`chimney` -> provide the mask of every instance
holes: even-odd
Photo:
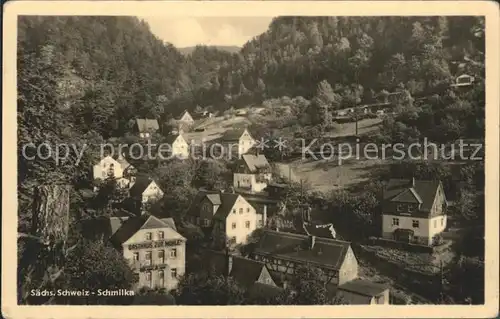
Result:
[[[315,236],[311,235],[307,236],[309,237],[309,247],[311,250],[314,249],[315,241]]]
[[[262,223],[262,224],[264,228],[267,224],[267,206],[265,203],[263,206]]]

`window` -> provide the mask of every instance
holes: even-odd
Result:
[[[164,263],[164,252],[165,251],[162,250],[158,251],[158,258],[160,262],[160,263]]]
[[[246,221],[245,224],[245,226],[248,230],[250,227],[250,221]]]
[[[399,218],[393,218],[392,221],[392,225],[395,226],[399,226]]]
[[[148,241],[152,239],[152,234],[153,233],[150,232],[146,233],[146,240],[148,240]]]
[[[177,276],[177,270],[176,268],[172,268],[171,271],[171,276],[172,278],[176,278]]]
[[[397,204],[397,211],[399,212],[403,211],[403,205],[401,204]]]
[[[441,218],[441,226],[444,226],[444,218]]]
[[[239,213],[242,214],[243,212],[243,208],[239,208]]]
[[[146,272],[145,278],[146,276],[146,281],[151,281],[151,272]]]
[[[139,259],[139,252],[134,252],[133,257],[133,259],[134,261],[138,261]]]
[[[232,223],[232,229],[236,229],[236,223]]]
[[[408,205],[408,212],[410,212],[411,213],[415,211],[415,205]]]
[[[147,251],[145,257],[146,261],[151,261],[152,257],[152,253],[151,251]]]
[[[232,243],[236,243],[236,238],[234,235],[232,238],[231,236],[230,242]]]
[[[250,211],[250,208],[248,206],[247,208],[247,213],[251,212]]]
[[[234,209],[232,210],[233,214],[236,214],[236,209]]]
[[[208,219],[204,219],[204,226],[210,226],[210,220]]]
[[[159,231],[158,236],[159,239],[164,239],[164,232],[163,231]]]
[[[415,228],[419,228],[419,221],[417,220],[412,220],[412,227]]]
[[[176,248],[172,248],[170,252],[170,257],[175,258],[177,257],[177,250]]]
[[[160,270],[158,273],[158,276],[160,284],[162,287],[164,284],[164,271]]]

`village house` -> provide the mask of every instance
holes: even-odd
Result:
[[[215,251],[207,250],[204,255],[203,262],[205,262],[204,268],[210,273],[231,277],[239,284],[244,287],[251,297],[273,297],[283,292],[283,289],[277,285],[266,267],[265,263],[240,256],[233,255],[227,252]]]
[[[194,118],[191,115],[186,109],[177,120],[180,123],[185,124],[189,126],[193,125],[195,121],[194,122]]]
[[[135,202],[135,207],[139,207],[144,212],[147,203],[153,203],[157,201],[162,198],[164,194],[160,187],[159,187],[157,183],[148,177],[144,176],[139,176],[132,182],[131,180],[129,192],[130,199]]]
[[[266,230],[257,244],[251,255],[253,259],[260,261],[265,262],[269,270],[287,275],[293,275],[296,267],[303,265],[311,265],[319,268],[324,271],[326,278],[324,278],[326,284],[340,285],[358,277],[358,263],[349,242],[285,232]]]
[[[122,254],[129,263],[137,278],[136,290],[143,287],[156,288],[165,288],[169,291],[176,288],[180,278],[185,274],[185,247],[186,239],[177,232],[175,224],[172,218],[160,219],[151,215],[146,214],[141,216],[128,218],[115,219],[111,222],[113,231],[110,241]]]
[[[210,228],[215,244],[222,244],[221,240],[227,240],[230,245],[243,244],[247,242],[249,236],[255,229],[260,228],[265,224],[266,215],[257,214],[255,208],[242,196],[238,194],[214,191],[215,192],[200,191],[195,197],[188,211],[187,215],[191,222],[203,228]]]
[[[358,278],[358,263],[353,251],[349,242],[326,238],[320,238],[298,234],[266,230],[255,245],[250,254],[251,258],[265,263],[273,279],[284,287],[295,273],[295,269],[300,266],[315,267],[322,270],[324,274],[323,278],[330,297],[341,296],[349,304],[373,304],[371,298],[366,298],[366,294],[374,294],[375,303],[387,303],[389,298],[380,298],[381,294],[388,297],[389,291],[387,287],[381,288],[380,284],[375,284],[369,281]],[[348,283],[354,283],[358,286],[363,286],[364,288],[353,289]],[[381,290],[374,293],[377,289]]]
[[[92,169],[93,175],[93,180],[105,180],[109,178],[113,178],[116,180],[118,187],[126,188],[129,184],[131,179],[133,179],[133,173],[134,167],[127,162],[123,155],[120,155],[116,158],[111,156],[107,156],[101,159],[98,163],[94,165]],[[93,190],[97,192],[97,187]]]
[[[248,152],[256,143],[256,142],[250,134],[247,129],[236,129],[230,130],[225,132],[223,136],[221,137],[220,142],[226,152],[231,154],[235,154],[239,157]]]
[[[157,120],[155,119],[136,119],[136,128],[139,134],[139,137],[147,139],[151,138],[159,129],[159,125]]]
[[[249,154],[244,154],[241,159],[239,159],[236,165],[236,170],[233,175],[233,186],[238,189],[242,188],[247,189],[253,192],[260,192],[265,189],[272,176],[270,165],[265,156],[261,154],[257,155]]]
[[[393,239],[409,243],[417,243],[427,245],[433,245],[436,236],[445,230],[447,223],[447,217],[445,212],[447,203],[442,184],[440,181],[432,181],[416,180],[413,178],[408,180],[402,179],[391,179],[385,188],[383,193],[382,216],[382,237],[389,239]]]
[[[163,154],[161,155],[165,158],[172,157],[177,157],[183,159],[188,158],[190,153],[189,146],[188,142],[185,139],[182,134],[178,134],[180,135],[170,135],[166,138],[166,142],[170,146],[169,153],[170,154]]]

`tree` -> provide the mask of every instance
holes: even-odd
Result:
[[[176,300],[179,305],[241,305],[244,301],[244,289],[239,285],[230,277],[215,275],[210,275],[206,273],[191,273],[184,277],[179,283],[179,285],[174,294]]]
[[[175,298],[170,294],[163,288],[161,289],[142,289],[134,296],[133,305],[175,305],[176,303]]]
[[[329,296],[329,293],[324,279],[326,275],[320,270],[310,265],[298,267],[295,271],[295,273],[290,283],[290,287],[287,287],[286,292],[287,290],[285,304],[294,305],[322,305],[343,304],[342,300],[338,298]]]
[[[209,189],[225,189],[228,185],[228,181],[232,177],[225,163],[223,162],[208,159],[200,162],[195,174],[193,181],[194,186],[198,188],[203,187]]]
[[[62,289],[69,289],[74,290],[84,289],[95,292],[99,289],[107,289],[111,290],[124,289],[130,290],[135,282],[133,273],[127,262],[117,250],[98,241],[89,241],[84,239],[80,239],[78,244],[68,257],[65,267],[65,271],[62,279],[58,286]],[[130,302],[129,298],[113,297],[105,297],[91,294],[90,296],[80,297],[61,297],[56,299],[56,303],[73,304],[121,304]]]

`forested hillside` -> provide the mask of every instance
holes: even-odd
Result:
[[[462,72],[481,73],[475,62],[484,60],[484,23],[481,18],[471,17],[278,17],[273,20],[267,32],[248,42],[242,49],[241,54],[235,56],[229,66],[221,68],[219,76],[220,88],[213,88],[233,97],[248,94],[261,97],[264,92],[269,97],[294,96],[312,97],[319,82],[327,80],[337,92],[347,96],[353,89],[352,84],[360,85],[364,88],[363,95],[368,101],[372,95],[382,90],[391,91],[402,84],[414,95],[424,94],[437,89],[440,85],[449,84],[453,77]],[[463,67],[460,65],[465,59],[473,61]]]

